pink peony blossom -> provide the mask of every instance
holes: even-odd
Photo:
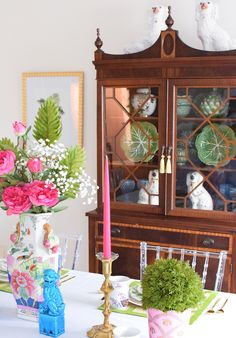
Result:
[[[4,150],[6,151],[0,151],[0,175],[8,174],[9,173],[13,170],[14,166],[14,163],[16,159],[16,157],[13,151],[9,150]]]
[[[16,120],[13,124],[13,129],[16,136],[23,136],[26,132],[26,127],[22,122],[18,122]]]
[[[34,280],[29,274],[25,272],[21,272],[17,270],[13,270],[13,272],[11,278],[13,290],[18,294],[20,293],[20,289],[23,288],[28,294],[31,297],[33,294],[34,288],[35,290]]]
[[[42,171],[42,163],[40,159],[38,158],[33,158],[29,160],[28,161],[27,166],[30,171],[34,173],[37,173]]]
[[[7,213],[7,215],[18,214],[28,211],[31,208],[32,204],[28,196],[25,191],[24,187],[16,186],[12,186],[5,188],[2,195],[2,199],[4,203],[8,208]]]
[[[59,202],[58,195],[58,189],[51,183],[47,183],[43,181],[40,181],[36,180],[29,184],[28,183],[27,193],[32,204],[36,206],[46,206],[51,207],[58,203]]]

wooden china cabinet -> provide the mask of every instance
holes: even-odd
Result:
[[[134,54],[112,55],[104,52],[99,34],[95,43],[96,47],[94,64],[97,72],[97,138],[98,184],[100,188],[98,192],[98,208],[88,213],[89,221],[89,269],[93,272],[101,271],[100,263],[95,257],[95,253],[102,250],[103,208],[102,196],[104,155],[108,154],[111,186],[112,251],[119,253],[119,259],[113,263],[113,274],[127,275],[134,278],[139,278],[139,243],[144,241],[154,245],[181,247],[216,252],[226,250],[228,254],[222,290],[236,292],[236,107],[236,50],[224,52],[210,52],[194,49],[183,43],[178,36],[178,32],[172,29],[173,21],[170,14],[167,20],[168,29],[164,31],[154,45],[147,49]],[[160,170],[158,183],[151,177],[152,173],[158,177],[156,169]]]

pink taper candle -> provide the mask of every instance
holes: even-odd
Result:
[[[104,182],[104,187],[103,192],[104,190],[103,201],[104,201],[103,214],[104,219],[103,226],[103,255],[105,259],[110,259],[111,257],[111,235],[110,214],[110,192],[109,173],[108,158],[106,155],[105,159]]]

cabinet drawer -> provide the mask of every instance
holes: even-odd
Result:
[[[152,243],[156,245],[180,247],[207,249],[211,251],[217,251],[224,250],[228,251],[228,254],[231,254],[232,250],[232,236],[228,234],[216,233],[188,230],[179,229],[173,228],[166,228],[147,226],[147,227],[137,224],[133,225],[129,224],[112,223],[112,227],[111,231],[113,240],[132,241],[138,242],[145,241]],[[98,222],[98,236],[102,236],[103,229],[102,223]]]

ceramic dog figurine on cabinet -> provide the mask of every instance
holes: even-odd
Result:
[[[159,205],[159,170],[157,169],[153,170],[150,170],[148,177],[148,181],[143,188],[141,188],[139,192],[139,196],[138,203],[143,204]]]
[[[198,36],[202,43],[204,50],[211,51],[218,51],[231,50],[236,48],[236,43],[231,38],[229,34],[221,27],[219,25],[216,21],[217,20],[218,8],[217,4],[211,1],[206,2],[200,2],[197,7],[196,11],[197,31]]]
[[[149,47],[153,45],[158,38],[162,30],[166,30],[167,26],[166,27],[165,21],[168,15],[168,12],[167,7],[162,6],[152,7],[152,15],[151,28],[147,35],[142,38],[138,41],[134,42],[131,46],[124,48],[124,53],[128,54],[131,53],[135,53],[148,48]]]
[[[191,172],[187,174],[186,180],[187,188],[189,195],[190,200],[192,204],[192,209],[213,210],[213,201],[211,196],[207,190],[203,187],[203,177],[199,172],[195,171],[196,172]]]

